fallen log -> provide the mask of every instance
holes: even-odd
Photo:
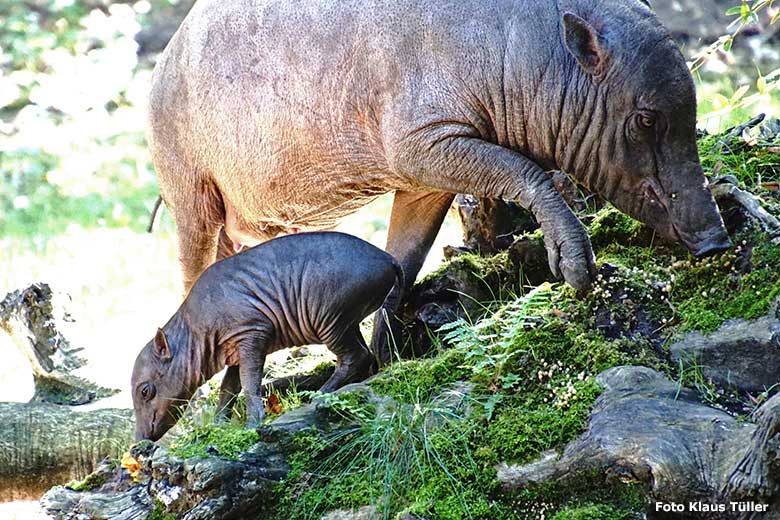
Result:
[[[81,411],[77,408],[43,403],[0,403],[0,502],[36,499],[53,485],[83,478],[94,470],[104,457],[118,457],[132,440],[133,430],[132,410],[108,409]]]

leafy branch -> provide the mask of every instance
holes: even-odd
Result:
[[[746,27],[758,23],[760,19],[759,15],[761,11],[769,8],[776,3],[780,3],[780,0],[754,0],[752,3],[747,0],[743,0],[741,4],[727,10],[725,14],[728,16],[737,16],[729,25],[727,29],[731,31],[730,33],[722,36],[701,52],[695,56],[693,60],[688,64],[691,71],[695,72],[709,60],[716,53],[722,51],[729,52],[736,38]],[[780,10],[771,17],[770,25],[774,25],[780,18]]]
[[[730,52],[733,44],[738,35],[747,27],[759,23],[762,11],[770,11],[772,7],[780,6],[780,0],[743,0],[740,5],[735,6],[724,12],[728,16],[735,16],[734,20],[727,27],[729,33],[720,37],[708,47],[695,56],[687,65],[694,74],[715,54],[722,51]],[[738,108],[746,108],[759,102],[773,91],[780,90],[780,69],[776,69],[765,75],[756,66],[758,74],[755,86],[757,91],[749,95],[751,85],[743,85],[733,92],[730,98],[718,92],[712,98],[712,110],[701,117],[701,121],[720,117]],[[772,14],[768,25],[775,25],[780,19],[780,8]]]

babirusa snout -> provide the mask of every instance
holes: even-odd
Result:
[[[696,257],[701,258],[714,255],[725,251],[731,248],[732,243],[729,237],[725,232],[725,230],[717,229],[713,229],[709,234],[697,242],[688,246]]]
[[[134,438],[135,442],[138,442],[142,440],[151,440],[150,435],[145,429],[141,428],[137,425],[135,429]]]
[[[730,248],[732,244],[715,201],[709,189],[709,184],[698,166],[695,172],[684,178],[702,180],[691,187],[686,187],[668,194],[669,209],[670,216],[676,232],[682,241],[696,257],[703,257],[713,255],[724,251]]]

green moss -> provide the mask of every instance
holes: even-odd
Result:
[[[718,256],[697,260],[680,248],[653,248],[611,244],[598,253],[598,262],[614,264],[620,268],[620,275],[639,297],[644,298],[648,308],[653,314],[653,319],[664,321],[665,328],[679,332],[694,330],[709,332],[716,330],[725,320],[738,318],[753,319],[764,315],[780,295],[780,272],[775,266],[780,265],[780,245],[773,243],[771,237],[759,230],[747,228],[735,237],[736,247],[730,251]],[[585,302],[592,302],[598,291],[586,297]],[[582,312],[583,319],[588,316],[588,312]]]
[[[536,520],[541,517],[550,518],[560,516],[564,518],[573,518],[567,515],[603,513],[607,516],[597,518],[610,520],[614,518],[639,519],[644,518],[643,512],[646,508],[648,490],[643,486],[634,482],[627,482],[606,476],[596,470],[575,475],[567,479],[528,486],[515,493],[513,505],[515,510],[526,512],[519,517]]]
[[[427,275],[417,282],[417,286],[424,288],[439,278],[450,276],[457,279],[465,281],[466,286],[471,287],[470,296],[476,296],[473,291],[484,293],[479,298],[488,302],[502,301],[522,289],[523,281],[522,266],[514,264],[511,259],[508,251],[503,251],[490,256],[483,256],[473,253],[461,254],[441,264],[437,270]],[[478,319],[484,306],[475,302],[466,301],[466,307],[472,307],[471,311],[478,313],[472,315],[472,319]]]
[[[493,450],[497,461],[524,463],[535,459],[544,451],[553,448],[561,448],[574,439],[586,428],[591,406],[601,390],[592,378],[572,384],[572,396],[565,401],[569,404],[563,405],[561,399],[555,397],[552,391],[556,386],[531,396],[523,395],[507,398],[505,403],[496,413],[494,418],[485,425],[483,442]],[[567,389],[567,381],[558,387]]]
[[[177,515],[173,513],[165,513],[165,506],[162,502],[157,499],[155,499],[154,507],[151,512],[147,519],[148,520],[177,520]]]
[[[481,278],[486,278],[492,275],[502,275],[511,270],[511,263],[507,252],[501,252],[491,256],[483,256],[473,253],[462,254],[442,263],[436,270],[430,273],[417,282],[417,284],[423,284],[433,279],[439,278],[446,272],[451,269],[463,270],[473,273]]]
[[[106,475],[103,473],[91,473],[85,477],[82,481],[73,481],[65,485],[66,488],[79,492],[89,491],[101,487],[106,481]]]
[[[654,234],[652,229],[618,210],[610,205],[596,213],[588,228],[589,233],[594,250],[599,250],[611,244],[616,243],[626,245],[647,245],[651,243]]]
[[[568,507],[554,514],[550,520],[629,520],[636,517],[636,513],[616,508],[609,505],[597,504],[599,505],[591,504],[591,505]]]
[[[254,430],[247,430],[237,424],[212,424],[195,428],[187,432],[172,445],[171,452],[181,458],[204,457],[211,455],[216,455],[227,459],[236,460],[241,453],[246,451],[259,441],[259,434]]]
[[[780,295],[780,272],[777,268],[780,263],[780,246],[772,243],[769,237],[762,233],[744,233],[738,239],[739,244],[735,250],[719,257],[708,258],[700,261],[687,261],[674,265],[671,273],[677,277],[673,285],[672,298],[682,321],[681,330],[697,330],[708,332],[715,330],[726,320],[736,318],[753,319],[765,314]]]

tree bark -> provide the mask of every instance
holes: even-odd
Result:
[[[94,470],[104,457],[119,457],[132,440],[133,430],[132,410],[106,409],[83,411],[69,407],[42,403],[0,403],[0,502],[4,501],[37,499],[53,485],[83,478]]]

